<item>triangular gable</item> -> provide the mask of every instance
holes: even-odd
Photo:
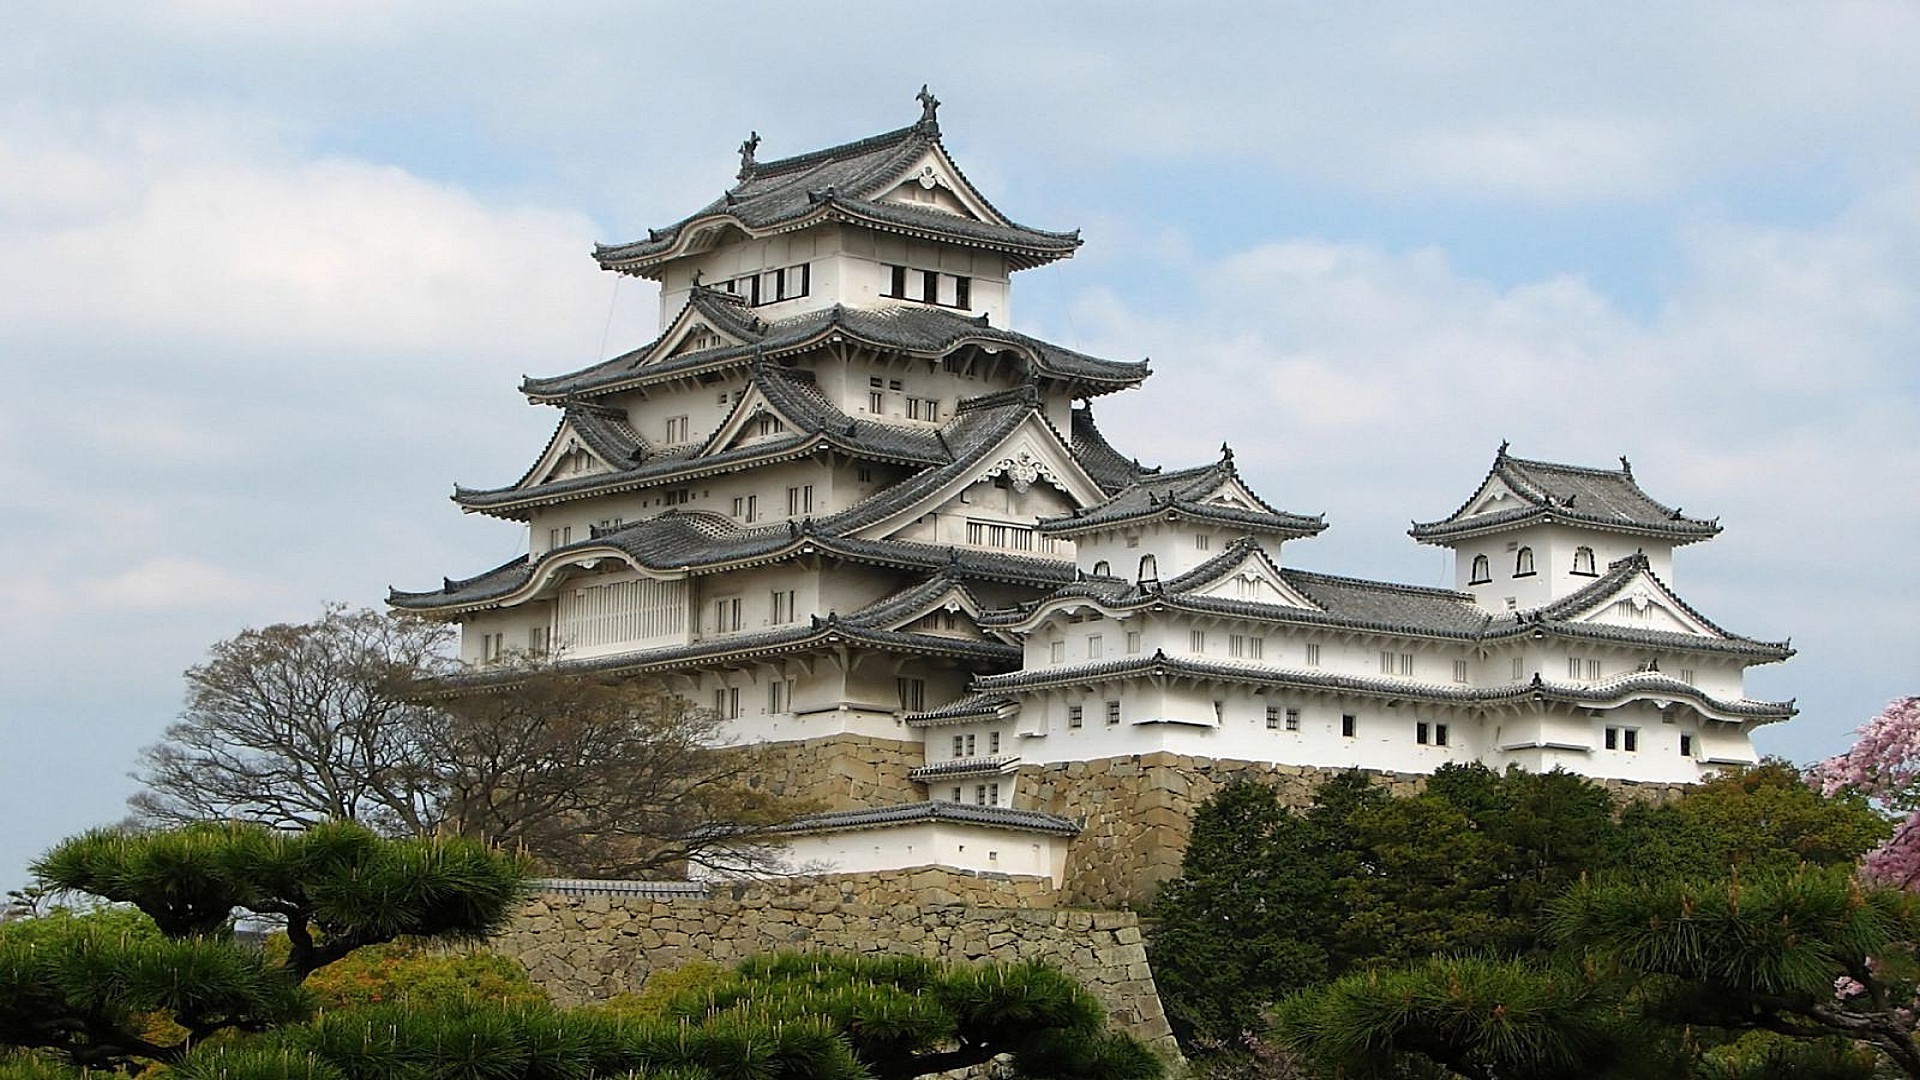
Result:
[[[727,416],[702,448],[699,457],[740,446],[744,446],[789,434],[799,430],[799,424],[771,402],[758,382],[750,382]]]
[[[1104,491],[1087,474],[1049,426],[1036,414],[1029,414],[1004,437],[970,457],[971,467],[956,471],[945,482],[856,531],[855,535],[872,540],[892,537],[923,516],[959,503],[960,494],[974,485],[1004,476],[1015,490],[1023,493],[1040,484],[1060,494],[1065,512],[1093,505],[1107,498]]]
[[[969,183],[938,146],[933,146],[905,169],[897,181],[876,197],[874,201],[895,203],[939,211],[970,219],[997,224],[1008,224]]]
[[[673,357],[717,348],[748,344],[747,340],[702,313],[691,299],[681,309],[672,323],[635,366],[641,367]]]
[[[1181,590],[1187,595],[1258,604],[1302,608],[1319,611],[1324,609],[1288,583],[1263,551],[1254,546],[1239,561],[1223,568],[1207,580]]]
[[[1729,635],[1694,611],[1649,570],[1642,569],[1625,577],[1618,586],[1583,603],[1579,611],[1568,616],[1569,622],[1678,633],[1723,640]]]
[[[1519,495],[1503,480],[1497,477],[1490,477],[1457,518],[1468,518],[1485,514],[1515,509],[1532,503]]]
[[[519,489],[528,489],[563,480],[615,471],[615,466],[596,453],[574,428],[571,420],[562,420],[540,456],[515,487]]]
[[[1236,475],[1226,474],[1211,491],[1193,500],[1204,505],[1217,506],[1257,513],[1268,513],[1268,508]]]

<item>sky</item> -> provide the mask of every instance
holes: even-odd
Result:
[[[1799,700],[1800,717],[1756,736],[1761,750],[1805,762],[1834,753],[1890,698],[1920,692],[1919,559],[1905,552],[1920,519],[1920,7],[1910,3],[1213,3],[731,4],[185,0],[144,4],[27,0],[0,40],[0,577],[0,889],[23,884],[29,859],[65,835],[121,818],[139,754],[179,712],[182,671],[238,631],[480,572],[525,549],[520,529],[457,512],[450,487],[509,484],[539,451],[555,417],[516,394],[520,376],[565,373],[648,340],[657,326],[653,287],[596,270],[589,250],[677,220],[729,185],[750,130],[765,161],[910,124],[923,82],[941,98],[944,141],[973,181],[1017,221],[1085,235],[1078,256],[1015,278],[1014,327],[1113,360],[1152,359],[1147,385],[1095,403],[1107,437],[1147,463],[1199,464],[1229,441],[1245,478],[1273,504],[1330,519],[1322,537],[1287,545],[1292,566],[1423,584],[1451,583],[1445,553],[1407,539],[1408,523],[1445,517],[1474,489],[1503,439],[1521,456],[1607,466],[1625,453],[1651,495],[1726,527],[1719,539],[1680,551],[1673,583],[1691,604],[1733,632],[1794,644],[1796,658],[1749,673],[1750,697]]]

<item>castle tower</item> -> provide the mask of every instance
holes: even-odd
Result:
[[[1214,463],[1177,471],[1143,467],[1105,442],[1087,402],[1141,384],[1148,365],[1095,358],[1017,332],[1008,324],[1013,274],[1073,255],[1078,234],[1029,228],[1008,218],[968,181],[941,141],[935,99],[922,91],[920,119],[904,129],[766,163],[750,137],[735,184],[703,209],[638,241],[597,249],[600,266],[660,282],[662,331],[652,341],[578,371],[524,381],[525,397],[558,413],[552,435],[517,481],[453,493],[459,508],[521,523],[528,552],[492,570],[389,597],[392,606],[460,624],[463,656],[481,672],[518,653],[554,654],[565,664],[653,680],[717,713],[731,742],[768,746],[787,763],[763,782],[830,807],[789,833],[794,860],[863,872],[930,865],[1047,878],[1083,904],[1143,900],[1177,868],[1192,808],[1232,773],[1282,777],[1303,792],[1329,769],[1424,773],[1454,761],[1573,771],[1623,782],[1691,783],[1713,766],[1753,761],[1752,729],[1793,715],[1792,703],[1748,700],[1744,668],[1788,657],[1790,648],[1724,631],[1672,590],[1671,551],[1720,530],[1647,497],[1630,472],[1515,459],[1503,447],[1473,496],[1445,520],[1413,526],[1413,537],[1457,552],[1459,587],[1441,590],[1310,572],[1282,548],[1323,532],[1325,520],[1276,508],[1253,491],[1226,447]]]

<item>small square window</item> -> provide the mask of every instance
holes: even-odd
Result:
[[[1121,704],[1118,700],[1105,702],[1105,716],[1107,725],[1116,725],[1120,723],[1121,717]]]
[[[1079,705],[1069,705],[1067,709],[1067,724],[1069,728],[1079,728],[1083,726],[1083,707]]]
[[[1265,710],[1266,727],[1270,730],[1278,730],[1281,725],[1281,710],[1278,706],[1268,705]]]
[[[1286,708],[1284,716],[1284,726],[1286,731],[1295,732],[1300,731],[1301,713],[1298,708]]]
[[[1321,649],[1319,643],[1307,643],[1305,647],[1305,665],[1310,666],[1319,666],[1321,662]]]

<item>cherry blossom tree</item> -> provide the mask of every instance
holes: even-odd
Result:
[[[1856,743],[1846,752],[1818,764],[1808,771],[1808,781],[1829,796],[1848,790],[1865,796],[1889,813],[1904,816],[1889,839],[1865,856],[1861,870],[1873,882],[1920,891],[1920,697],[1906,697],[1891,702],[1883,711],[1858,730]]]

